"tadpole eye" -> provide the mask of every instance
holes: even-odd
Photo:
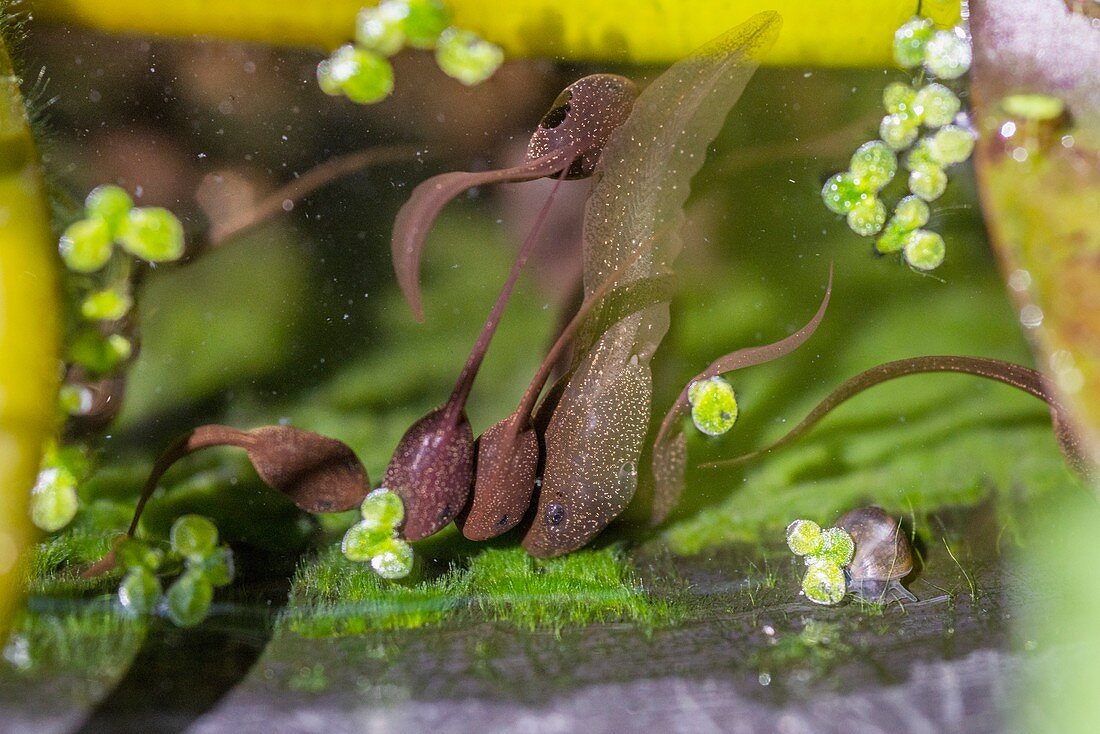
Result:
[[[569,102],[561,105],[556,106],[546,113],[538,125],[544,129],[553,129],[560,125],[566,118],[570,109]]]
[[[543,129],[552,129],[557,127],[566,119],[571,108],[570,103],[573,95],[571,90],[567,89],[562,91],[555,100],[551,108],[543,117],[539,123],[539,127]]]
[[[547,506],[545,513],[545,518],[548,525],[552,526],[556,526],[560,524],[564,521],[566,515],[566,511],[564,507],[557,503],[552,503]]]

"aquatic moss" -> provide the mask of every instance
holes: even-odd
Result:
[[[379,577],[369,566],[348,560],[336,545],[325,550],[317,557],[301,564],[293,580],[289,603],[281,618],[280,624],[283,628],[305,636],[314,637],[361,634],[367,632],[401,629],[412,629],[438,623],[453,613],[458,603],[458,589],[450,572],[435,580],[412,583],[388,581]]]
[[[465,589],[479,612],[487,619],[509,623],[524,629],[548,628],[558,631],[567,626],[579,626],[596,622],[620,621],[635,623],[647,628],[670,620],[675,610],[671,601],[651,596],[643,587],[624,553],[617,549],[585,549],[553,559],[535,559],[519,548],[485,550],[474,557],[462,579]]]
[[[538,560],[518,548],[488,548],[434,579],[410,583],[384,581],[363,565],[346,560],[336,547],[328,549],[318,557],[302,564],[294,580],[290,602],[280,621],[284,630],[311,637],[360,634],[384,630],[413,629],[442,623],[469,624],[483,621],[500,622],[526,630],[547,629],[559,632],[566,627],[602,622],[629,622],[648,628],[670,621],[676,613],[675,601],[651,595],[642,585],[625,554],[617,549],[582,550],[556,559]]]

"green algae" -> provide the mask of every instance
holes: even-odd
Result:
[[[554,559],[534,559],[520,548],[487,548],[471,556],[466,563],[458,562],[436,578],[410,582],[384,581],[362,564],[349,561],[335,548],[302,565],[293,582],[290,602],[279,623],[284,630],[311,637],[350,635],[389,630],[413,629],[441,624],[474,624],[480,622],[498,622],[524,630],[548,629],[558,633],[564,628],[604,622],[627,622],[647,629],[676,619],[677,602],[649,592],[639,579],[626,555],[618,548],[586,549]]]
[[[413,629],[441,622],[457,607],[456,588],[451,574],[445,574],[435,581],[405,582],[388,581],[379,577],[369,566],[347,559],[335,545],[300,566],[293,580],[288,604],[280,619],[280,628],[311,637],[362,634],[368,632],[403,629]]]
[[[675,600],[654,595],[640,581],[626,555],[617,548],[585,549],[553,559],[535,559],[520,548],[486,549],[472,559],[465,577],[468,591],[483,618],[509,623],[523,629],[547,628],[558,631],[567,626],[579,626],[600,622],[628,622],[647,629],[676,619],[678,608]]]

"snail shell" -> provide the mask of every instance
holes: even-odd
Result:
[[[850,511],[841,517],[835,524],[850,534],[855,544],[855,551],[852,561],[846,570],[849,578],[849,591],[871,601],[881,602],[895,599],[918,600],[902,585],[901,580],[913,571],[913,553],[907,536],[900,526],[900,522],[878,507],[871,506]]]

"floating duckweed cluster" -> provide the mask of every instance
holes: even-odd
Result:
[[[115,550],[119,565],[126,570],[118,591],[119,603],[126,612],[137,617],[152,614],[161,608],[176,626],[186,627],[197,624],[207,617],[215,588],[230,584],[234,575],[232,552],[227,545],[219,545],[218,530],[212,521],[199,515],[190,514],[178,517],[170,529],[170,547],[167,552],[159,546],[134,538],[126,538]],[[181,571],[165,593],[159,575],[176,571]]]
[[[854,555],[855,547],[851,536],[841,528],[822,529],[817,523],[807,520],[796,520],[789,525],[786,532],[788,546],[795,554],[804,558],[807,570],[802,582],[802,593],[812,602],[824,605],[835,605],[843,599],[847,590],[844,567],[850,563]]]
[[[720,376],[715,376],[710,378],[693,382],[688,389],[688,398],[691,405],[691,412],[693,421],[698,430],[711,436],[722,435],[731,429],[736,422],[739,410],[734,389],[728,381]]]
[[[434,49],[437,63],[445,73],[467,85],[475,85],[489,78],[503,62],[503,50],[471,32],[451,26],[451,13],[440,0],[385,0],[376,6],[362,9],[357,16],[354,42],[340,47],[329,57],[317,65],[318,84],[327,95],[342,95],[359,104],[378,103],[392,92],[394,83],[392,66],[387,58],[395,54],[407,45],[418,49]]]
[[[949,181],[945,168],[969,159],[976,139],[966,120],[959,97],[944,84],[934,81],[917,87],[905,82],[891,82],[883,91],[884,116],[879,127],[880,139],[863,144],[852,157],[848,171],[830,177],[821,191],[826,208],[845,217],[850,228],[859,236],[878,236],[874,247],[879,254],[899,253],[908,265],[917,270],[933,270],[943,262],[947,250],[941,235],[923,229],[931,214],[926,203],[934,201],[943,194]],[[926,74],[945,80],[957,79],[970,68],[971,52],[968,35],[962,27],[936,31],[931,20],[915,17],[895,31],[894,58],[902,68],[916,70],[916,78],[922,82]],[[900,200],[891,217],[879,194],[894,178],[899,168],[899,154],[906,170],[909,194]]]
[[[84,216],[66,228],[59,241],[59,254],[72,275],[68,280],[72,306],[70,317],[73,328],[65,350],[69,369],[59,391],[58,406],[62,417],[89,415],[96,408],[93,382],[113,376],[132,356],[135,350],[123,323],[133,306],[130,277],[133,261],[131,256],[153,263],[177,260],[185,251],[182,223],[169,211],[158,207],[135,207],[129,193],[115,185],[100,185],[91,191],[84,202]],[[73,519],[80,505],[75,488],[87,472],[86,461],[77,447],[55,448],[46,451],[32,492],[31,513],[35,525],[49,533],[62,529]],[[80,453],[80,461],[69,460]]]
[[[382,578],[391,579],[403,578],[411,572],[413,564],[413,552],[409,543],[397,537],[397,529],[405,517],[403,503],[397,494],[384,487],[371,492],[364,500],[361,507],[362,520],[347,531],[342,541],[341,549],[345,557],[355,562],[369,562],[373,570]]]
[[[84,277],[75,278],[77,321],[82,323],[68,345],[68,359],[90,378],[100,378],[115,370],[132,356],[133,346],[118,324],[131,310],[133,303],[129,284],[130,259],[125,256],[114,258],[114,266],[107,267],[116,253],[115,244],[124,252],[151,263],[179,260],[185,250],[182,224],[169,210],[158,207],[135,207],[130,196],[118,186],[104,185],[91,190],[85,201],[85,217],[70,225],[60,238],[59,252],[69,270]],[[60,397],[62,410],[69,415],[83,415],[91,408],[92,394],[86,386],[70,382],[61,389]]]
[[[110,260],[116,243],[131,254],[149,262],[173,261],[182,256],[184,248],[184,235],[181,223],[169,210],[159,207],[135,207],[129,195],[118,186],[106,185],[95,188],[87,197],[85,203],[85,217],[67,227],[60,240],[59,251],[67,267],[76,273],[92,273],[101,270]]]
[[[81,449],[69,446],[63,447],[51,442],[46,448],[39,473],[31,493],[31,517],[35,525],[46,532],[54,532],[68,525],[75,516],[79,508],[77,487],[88,471],[88,463]]]

